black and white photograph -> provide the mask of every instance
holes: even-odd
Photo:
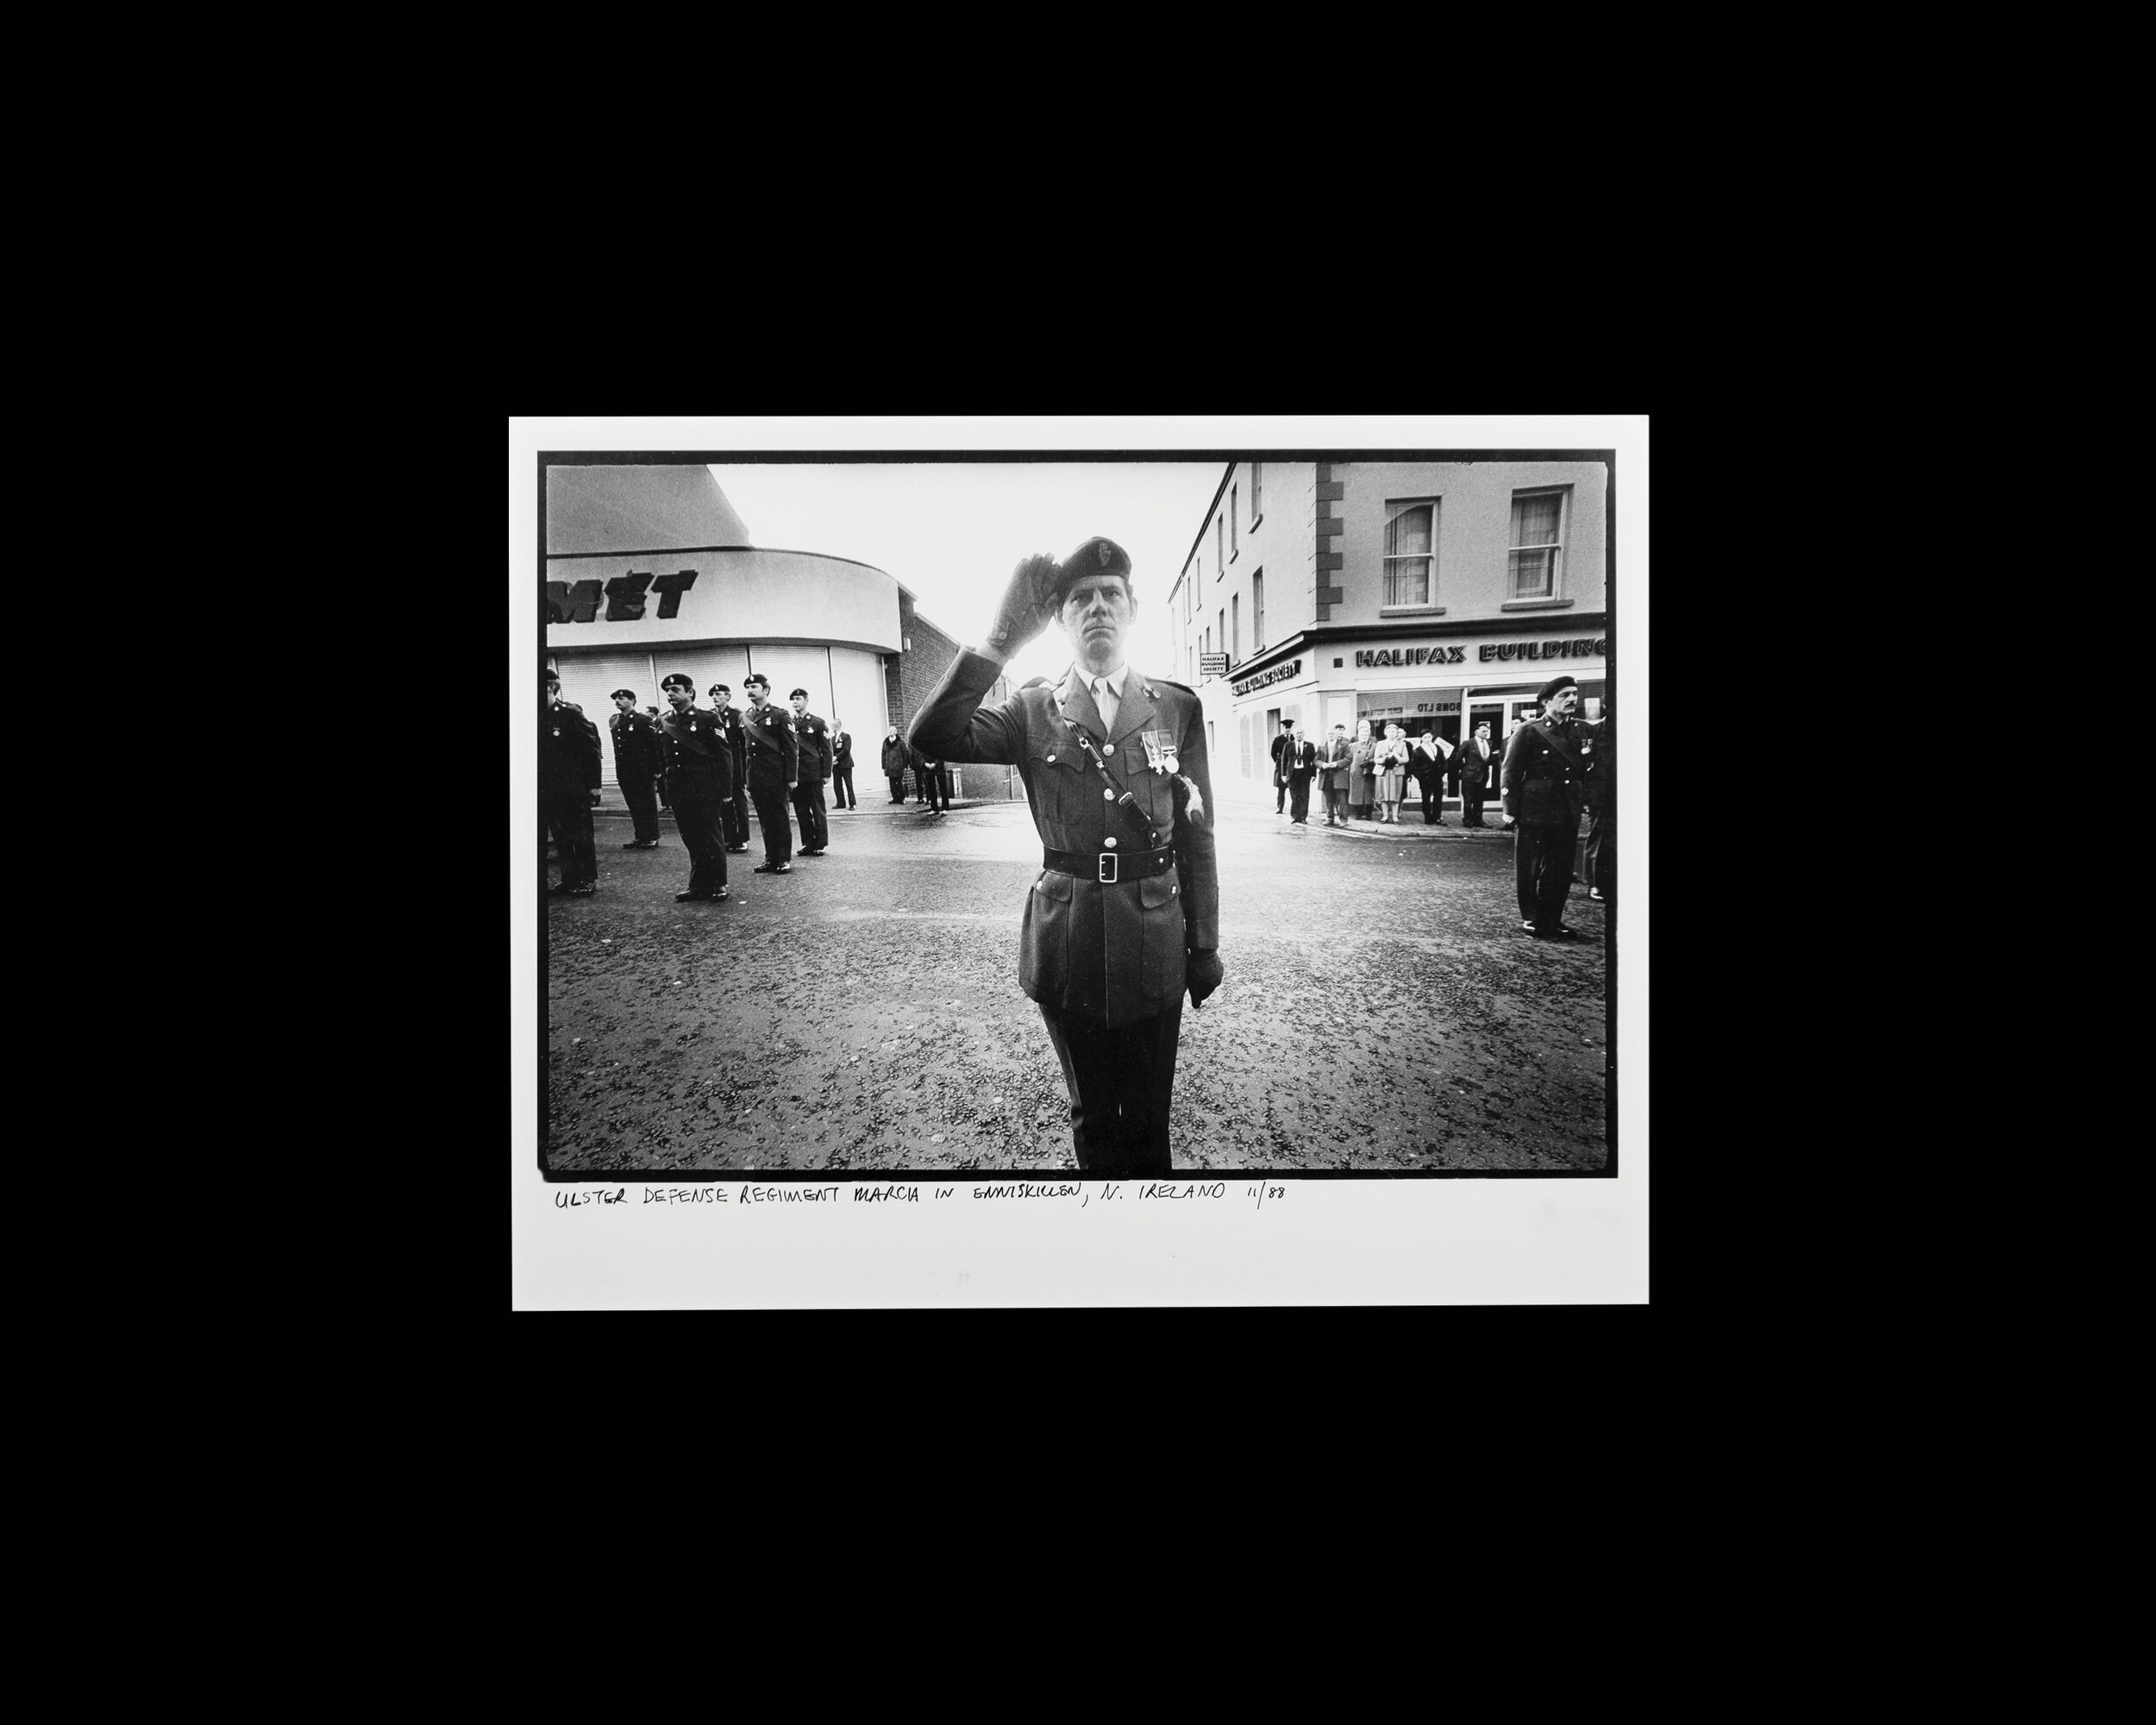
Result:
[[[1645,699],[1645,421],[512,421],[510,667],[538,703],[534,761],[512,737],[513,1136],[522,1305],[1645,1299],[1644,1132],[1621,1132],[1620,1057],[1645,986],[1644,917],[1620,909],[1618,804],[1642,802],[1644,758],[1617,750],[1620,692],[1636,734]],[[1158,1235],[1157,1276],[1098,1293],[1087,1239]],[[1567,1226],[1568,1208],[1621,1219],[1604,1274],[1534,1232]]]

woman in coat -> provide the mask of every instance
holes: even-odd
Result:
[[[1372,771],[1376,751],[1370,721],[1366,718],[1358,721],[1352,749],[1349,789],[1350,815],[1354,818],[1369,819],[1375,792]]]
[[[1426,728],[1422,737],[1412,745],[1407,768],[1421,790],[1425,825],[1443,825],[1441,808],[1451,746],[1436,734],[1434,728]]]
[[[1386,738],[1376,745],[1374,758],[1378,802],[1382,806],[1382,821],[1399,825],[1399,813],[1404,794],[1410,750],[1402,726],[1396,723],[1388,723]]]
[[[905,801],[905,775],[908,763],[908,752],[896,726],[891,726],[881,746],[881,768],[888,781],[892,805],[899,805]]]

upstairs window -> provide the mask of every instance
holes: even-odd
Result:
[[[1252,580],[1253,613],[1253,653],[1262,650],[1265,645],[1263,581],[1263,570],[1254,571]]]
[[[1250,524],[1253,530],[1262,519],[1262,464],[1253,461],[1250,465],[1250,478],[1252,494]]]
[[[1227,515],[1229,535],[1230,561],[1239,555],[1239,547],[1237,526],[1237,517],[1239,496],[1239,487],[1231,486],[1231,506]]]
[[[1509,597],[1514,600],[1557,597],[1561,569],[1565,494],[1562,490],[1526,493],[1515,493],[1512,507],[1508,574]]]
[[[1434,521],[1437,510],[1436,500],[1388,501],[1384,543],[1382,608],[1429,606],[1434,603]]]

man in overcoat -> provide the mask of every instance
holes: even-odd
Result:
[[[1286,812],[1288,782],[1288,775],[1284,758],[1294,747],[1293,720],[1282,718],[1279,734],[1275,737],[1269,747],[1273,783],[1275,789],[1275,815]]]
[[[896,725],[888,728],[881,752],[881,765],[888,781],[891,805],[901,805],[906,800],[905,775],[908,763],[908,751]]]
[[[809,711],[807,690],[799,687],[791,692],[793,728],[799,755],[799,783],[793,794],[793,805],[800,826],[803,856],[821,856],[828,846],[828,825],[824,785],[831,774],[833,755],[827,721]]]
[[[801,773],[798,744],[787,712],[770,701],[768,677],[752,673],[743,683],[752,706],[745,724],[749,767],[749,791],[762,834],[767,860],[753,872],[780,875],[792,873],[793,835],[787,811],[788,794],[798,788]]]
[[[693,681],[678,672],[662,680],[661,687],[672,709],[660,722],[667,793],[684,844],[691,854],[692,871],[686,890],[676,894],[676,901],[724,901],[728,896],[726,854],[722,809],[733,793],[733,756],[718,714],[694,707]]]
[[[1476,724],[1472,737],[1457,750],[1464,827],[1486,828],[1482,810],[1490,773],[1493,751],[1489,738],[1489,724],[1486,722]]]
[[[1583,727],[1570,717],[1579,700],[1576,680],[1560,674],[1539,691],[1543,716],[1518,727],[1508,739],[1500,777],[1503,807],[1508,824],[1516,824],[1516,887],[1525,928],[1540,939],[1576,938],[1562,919],[1571,877],[1584,785]]]
[[[1130,667],[1124,649],[1134,612],[1128,555],[1110,540],[1090,538],[1062,564],[1039,555],[1019,563],[983,648],[962,649],[913,722],[908,743],[931,759],[1018,766],[1044,850],[1043,869],[1029,893],[1018,951],[1018,984],[1039,1009],[1067,1082],[1078,1166],[1086,1173],[1116,1176],[1170,1174],[1169,1113],[1183,994],[1199,1006],[1222,982],[1213,800],[1200,700],[1190,688]],[[1066,631],[1076,661],[1060,682],[1026,687],[993,710],[979,706],[1010,656],[1053,621]]]
[[[1287,743],[1282,762],[1288,784],[1290,825],[1307,825],[1312,780],[1317,769],[1318,749],[1306,737],[1296,737],[1289,728],[1293,721],[1283,720],[1282,737]]]
[[[601,763],[599,732],[578,706],[560,700],[560,678],[550,668],[542,669],[542,694],[539,741],[541,805],[558,853],[562,879],[550,892],[589,896],[596,892],[596,854],[591,810],[600,800]]]
[[[619,688],[611,695],[617,711],[608,720],[618,786],[632,816],[633,837],[620,848],[655,848],[659,842],[656,780],[662,768],[661,738],[656,723],[636,709],[634,692]]]
[[[714,713],[718,717],[734,761],[733,792],[720,810],[726,850],[733,855],[745,852],[748,848],[749,818],[747,748],[744,723],[740,712],[730,704],[730,686],[718,682],[709,690]]]
[[[1347,808],[1348,782],[1352,763],[1352,749],[1344,724],[1336,724],[1318,759],[1318,768],[1326,811],[1325,825],[1328,826],[1348,825]]]

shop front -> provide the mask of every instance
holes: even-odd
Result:
[[[1316,631],[1232,677],[1227,683],[1232,717],[1216,724],[1213,772],[1216,789],[1245,801],[1272,803],[1270,743],[1288,719],[1299,733],[1321,743],[1337,724],[1352,738],[1365,718],[1381,738],[1388,722],[1400,724],[1410,741],[1432,731],[1454,750],[1482,724],[1489,724],[1494,758],[1501,761],[1508,734],[1539,708],[1536,693],[1551,675],[1566,672],[1580,682],[1583,718],[1600,720],[1606,700],[1608,635],[1598,618],[1591,633],[1576,625],[1531,631],[1508,623],[1459,625],[1444,637]],[[1446,801],[1458,806],[1457,772],[1447,772]],[[1222,685],[1213,681],[1201,691],[1210,707]],[[1410,801],[1420,794],[1410,783]]]

